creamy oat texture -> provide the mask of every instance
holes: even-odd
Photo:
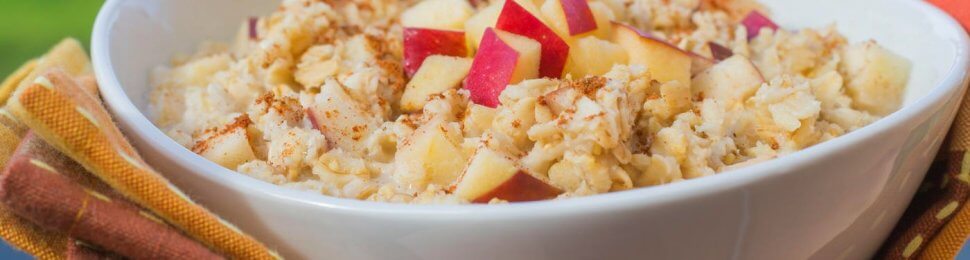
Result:
[[[614,20],[630,24],[680,48],[711,58],[705,42],[717,42],[737,54],[706,70],[694,74],[690,82],[658,82],[646,66],[618,64],[603,75],[567,75],[562,79],[530,79],[508,86],[499,97],[501,104],[495,109],[469,102],[469,91],[458,86],[431,96],[419,112],[401,113],[400,101],[408,80],[402,71],[402,31],[398,15],[414,3],[410,1],[382,0],[321,1],[285,0],[278,10],[267,16],[243,22],[232,44],[204,43],[194,55],[175,57],[170,65],[158,67],[152,74],[151,112],[155,123],[180,144],[225,167],[273,184],[339,197],[406,203],[470,203],[453,192],[470,160],[482,149],[499,152],[528,174],[562,191],[556,198],[583,196],[663,184],[706,176],[782,156],[860,128],[899,108],[908,73],[908,63],[871,41],[851,44],[833,28],[764,31],[749,41],[739,19],[759,5],[743,1],[657,0],[600,0]],[[765,81],[753,84],[729,80],[740,67],[754,65]],[[433,149],[414,150],[415,136],[434,131]]]

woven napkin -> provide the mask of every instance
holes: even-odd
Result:
[[[146,164],[117,128],[98,97],[94,80],[90,78],[90,62],[76,40],[65,40],[40,59],[29,62],[0,85],[0,103],[5,103],[4,109],[0,109],[0,164],[5,168],[0,183],[0,235],[12,245],[42,259],[105,257],[106,250],[130,258],[171,259],[206,259],[226,257],[237,259],[279,259],[276,253],[195,203]]]

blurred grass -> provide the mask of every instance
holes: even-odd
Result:
[[[99,0],[0,0],[0,78],[4,77],[13,71],[30,58],[36,57],[42,54],[55,43],[66,37],[72,37],[76,38],[87,46],[89,45],[91,29],[98,10],[103,1]]]

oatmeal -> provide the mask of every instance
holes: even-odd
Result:
[[[769,11],[750,0],[516,0],[500,1],[433,0],[415,1],[377,0],[329,1],[287,0],[271,15],[242,21],[236,39],[232,43],[204,42],[196,53],[178,57],[152,72],[151,112],[155,123],[177,142],[219,165],[270,183],[338,197],[405,203],[498,203],[584,196],[664,184],[711,175],[783,156],[860,128],[900,108],[910,63],[872,41],[850,43],[832,26],[816,29],[781,28],[766,17]]]

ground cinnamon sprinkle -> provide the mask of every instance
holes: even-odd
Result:
[[[195,143],[191,150],[197,153],[203,153],[209,149],[212,146],[213,140],[230,133],[240,128],[244,130],[252,124],[252,122],[248,115],[244,114],[235,118],[232,123],[221,127],[206,129],[202,135],[207,137]]]
[[[606,85],[607,81],[606,77],[596,76],[590,76],[578,80],[564,81],[564,84],[577,90],[581,93],[589,97],[593,97],[598,90]]]

